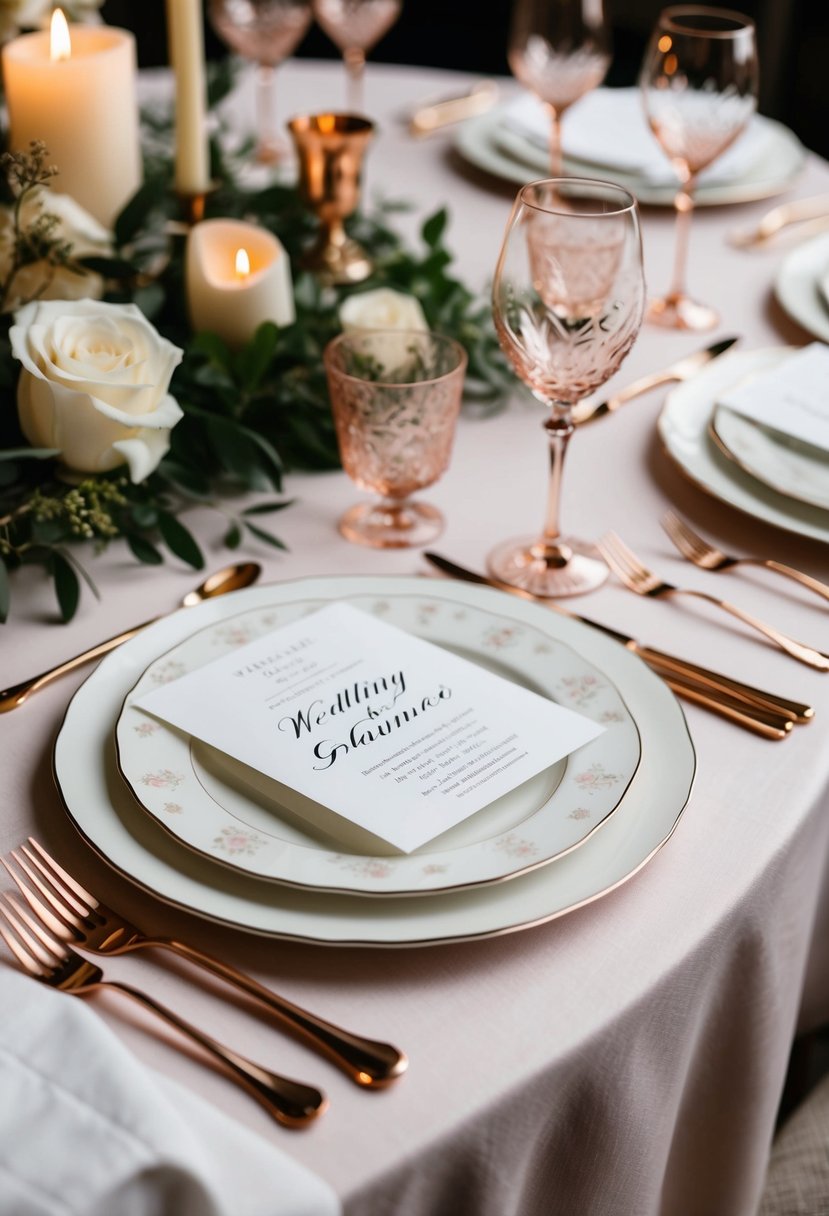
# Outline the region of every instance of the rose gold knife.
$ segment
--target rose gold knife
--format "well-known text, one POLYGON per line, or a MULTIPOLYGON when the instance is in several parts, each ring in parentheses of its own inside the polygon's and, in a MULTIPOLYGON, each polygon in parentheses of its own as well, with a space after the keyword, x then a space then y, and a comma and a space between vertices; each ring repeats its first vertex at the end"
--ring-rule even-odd
POLYGON ((600 403, 583 402, 574 412, 574 418, 577 424, 581 425, 616 411, 626 402, 664 383, 689 379, 705 365, 732 347, 740 338, 729 337, 682 358, 665 369, 652 373, 633 382, 612 397, 600 403))
POLYGON ((784 739, 794 723, 808 723, 815 715, 812 707, 764 691, 667 653, 649 647, 615 629, 569 611, 549 599, 542 599, 524 590, 469 570, 434 553, 424 552, 424 558, 442 572, 460 580, 493 587, 532 601, 541 603, 562 615, 568 616, 609 635, 641 658, 679 694, 771 738, 784 739))

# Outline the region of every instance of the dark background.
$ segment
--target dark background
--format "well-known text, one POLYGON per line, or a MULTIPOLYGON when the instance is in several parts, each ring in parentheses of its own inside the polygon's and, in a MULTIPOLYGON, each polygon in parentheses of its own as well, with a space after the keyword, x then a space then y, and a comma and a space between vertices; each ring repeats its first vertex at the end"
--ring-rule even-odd
MULTIPOLYGON (((806 145, 829 158, 829 0, 736 0, 735 6, 755 19, 757 23, 761 71, 760 111, 792 128, 806 145)), ((461 69, 483 74, 508 74, 506 47, 511 0, 405 0, 400 21, 371 52, 371 60, 461 69)), ((614 32, 614 60, 606 82, 612 85, 634 84, 651 27, 664 4, 662 0, 605 0, 614 32)), ((132 29, 137 35, 141 67, 167 62, 164 0, 105 0, 101 12, 108 23, 132 29)), ((322 32, 314 25, 296 53, 301 57, 327 58, 339 54, 322 32)), ((213 57, 226 53, 224 47, 207 26, 206 33, 207 53, 213 57)))

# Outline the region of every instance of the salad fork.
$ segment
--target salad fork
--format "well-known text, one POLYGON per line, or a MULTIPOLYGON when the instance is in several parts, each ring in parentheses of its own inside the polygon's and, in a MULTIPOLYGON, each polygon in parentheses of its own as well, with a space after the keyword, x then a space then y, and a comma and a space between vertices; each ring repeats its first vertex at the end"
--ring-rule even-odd
POLYGON ((316 1119, 328 1106, 327 1098, 318 1089, 276 1074, 221 1044, 142 991, 119 981, 106 980, 101 969, 83 958, 53 936, 10 895, 3 893, 0 897, 0 935, 24 971, 34 978, 58 990, 79 996, 105 987, 121 992, 151 1011, 196 1043, 234 1077, 236 1081, 259 1101, 274 1119, 287 1126, 301 1127, 316 1119))
POLYGON ((645 566, 617 535, 610 531, 596 544, 608 566, 629 589, 640 595, 656 598, 685 595, 713 604, 756 630, 792 657, 805 664, 822 671, 829 671, 829 656, 790 637, 733 604, 696 589, 680 588, 662 580, 645 566))
POLYGON ((30 837, 29 844, 9 853, 17 869, 0 855, 0 861, 35 915, 61 940, 79 945, 93 953, 115 955, 142 948, 161 947, 175 952, 239 988, 263 1004, 283 1023, 301 1034, 310 1044, 319 1048, 361 1086, 375 1088, 388 1084, 406 1070, 408 1062, 405 1054, 392 1045, 372 1040, 341 1029, 279 996, 246 974, 195 948, 168 937, 149 937, 86 890, 60 866, 38 842, 30 837))
POLYGON ((829 585, 805 573, 774 560, 748 556, 738 557, 726 554, 696 533, 689 525, 670 510, 663 518, 662 524, 667 534, 681 554, 703 570, 716 571, 728 569, 744 564, 766 568, 791 579, 813 591, 824 599, 829 600, 829 585))

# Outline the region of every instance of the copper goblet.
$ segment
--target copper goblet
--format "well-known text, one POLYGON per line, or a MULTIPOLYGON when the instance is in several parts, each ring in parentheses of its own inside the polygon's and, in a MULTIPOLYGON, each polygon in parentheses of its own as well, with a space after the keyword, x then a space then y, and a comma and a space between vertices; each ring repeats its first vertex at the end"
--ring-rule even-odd
POLYGON ((428 544, 443 530, 443 515, 432 505, 410 499, 412 493, 435 483, 449 464, 468 356, 456 340, 433 332, 396 330, 361 330, 342 334, 330 342, 323 354, 341 458, 346 472, 357 485, 383 495, 381 502, 362 502, 349 509, 339 521, 339 530, 349 541, 378 548, 403 548, 428 544))
POLYGON ((321 222, 319 241, 304 255, 303 264, 329 283, 343 284, 360 282, 369 276, 373 268, 371 260, 359 244, 345 234, 344 220, 356 210, 359 202, 362 164, 367 144, 376 129, 371 121, 355 114, 299 115, 287 123, 299 156, 299 189, 304 202, 312 209, 321 222))

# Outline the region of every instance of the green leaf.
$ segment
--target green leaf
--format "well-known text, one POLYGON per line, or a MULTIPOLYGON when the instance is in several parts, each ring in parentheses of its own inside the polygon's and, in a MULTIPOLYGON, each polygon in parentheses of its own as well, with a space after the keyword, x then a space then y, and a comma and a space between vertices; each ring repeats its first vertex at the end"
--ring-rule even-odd
POLYGON ((137 527, 144 529, 151 529, 156 527, 158 523, 158 509, 154 504, 146 503, 136 503, 131 510, 132 520, 137 527))
POLYGON ((444 207, 437 211, 424 222, 421 231, 422 240, 431 248, 436 248, 440 242, 448 222, 448 210, 444 207))
POLYGON ((150 565, 158 565, 163 563, 163 556, 159 550, 141 535, 136 533, 128 533, 126 539, 129 548, 138 561, 150 565))
POLYGON ((46 460, 60 455, 60 449, 48 448, 16 448, 10 449, 0 450, 0 461, 24 459, 46 460))
POLYGON ((247 517, 254 515, 260 515, 269 514, 291 506, 294 500, 283 500, 285 501, 261 503, 247 508, 242 511, 242 516, 247 517))
POLYGON ((63 621, 68 623, 73 617, 77 609, 80 595, 80 584, 78 576, 73 566, 61 552, 53 551, 51 558, 51 571, 57 598, 63 621))
POLYGON ((233 520, 223 538, 223 542, 226 547, 232 550, 238 549, 242 541, 242 532, 237 522, 233 520))
POLYGON ((8 568, 4 560, 0 559, 0 623, 5 623, 8 617, 10 603, 11 591, 10 581, 8 568))
POLYGON ((282 541, 263 529, 245 520, 245 526, 249 532, 263 542, 281 550, 287 551, 287 547, 282 541))
POLYGON ((199 570, 204 567, 204 558, 198 545, 191 533, 176 517, 166 512, 159 512, 159 530, 164 541, 172 552, 183 561, 192 567, 199 570))
POLYGON ((230 376, 232 372, 233 358, 230 350, 224 340, 214 333, 207 331, 197 333, 191 344, 190 349, 207 357, 212 364, 224 371, 230 376))
POLYGON ((235 365, 240 386, 249 392, 253 392, 258 388, 276 350, 279 330, 272 321, 265 321, 257 329, 252 339, 236 356, 235 365))

